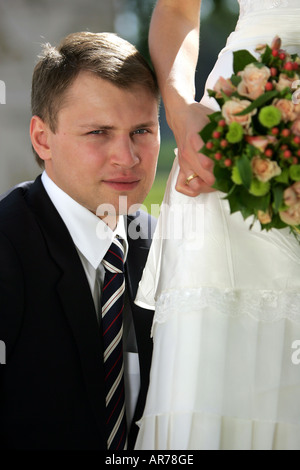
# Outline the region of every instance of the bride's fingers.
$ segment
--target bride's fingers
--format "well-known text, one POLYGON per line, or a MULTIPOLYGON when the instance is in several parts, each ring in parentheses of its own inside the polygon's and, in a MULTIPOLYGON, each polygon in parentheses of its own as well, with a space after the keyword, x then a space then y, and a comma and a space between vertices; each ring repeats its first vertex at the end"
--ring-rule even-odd
POLYGON ((192 146, 188 146, 179 150, 178 152, 178 156, 180 168, 183 173, 185 173, 187 179, 191 174, 195 173, 208 185, 210 186, 214 184, 215 178, 213 174, 213 170, 214 164, 212 160, 205 155, 196 150, 199 145, 199 141, 197 147, 195 141, 194 141, 192 146), (189 171, 190 168, 194 168, 192 172, 189 171))
MULTIPOLYGON (((202 193, 206 193, 214 191, 214 190, 211 186, 206 184, 199 176, 193 178, 188 181, 187 178, 186 173, 181 170, 180 169, 176 185, 176 190, 188 196, 195 197, 202 193)), ((190 170, 189 177, 196 173, 190 170)))
POLYGON ((185 162, 179 160, 180 167, 180 171, 177 183, 177 190, 185 194, 191 194, 191 192, 194 197, 202 192, 208 192, 208 187, 211 187, 215 183, 215 178, 213 172, 214 162, 203 155, 199 154, 199 155, 196 161, 193 161, 193 165, 187 166, 185 162), (200 157, 204 157, 206 166, 206 168, 203 167, 201 163, 203 161, 200 157), (197 178, 191 178, 192 175, 197 175, 197 178), (188 185, 189 189, 186 188, 188 185))

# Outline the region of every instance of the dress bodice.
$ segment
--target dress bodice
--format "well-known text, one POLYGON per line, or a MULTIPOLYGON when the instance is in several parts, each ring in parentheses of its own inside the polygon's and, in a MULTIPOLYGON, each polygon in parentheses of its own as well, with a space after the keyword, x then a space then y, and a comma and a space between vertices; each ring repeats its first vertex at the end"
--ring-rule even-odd
POLYGON ((281 37, 284 48, 288 48, 291 53, 299 53, 300 39, 299 31, 300 15, 300 0, 238 0, 240 7, 240 15, 234 32, 229 36, 226 45, 221 54, 229 50, 235 50, 243 48, 254 49, 257 44, 269 43, 277 35, 281 37))
POLYGON ((240 7, 240 15, 243 16, 244 14, 266 10, 276 9, 279 10, 285 10, 288 8, 294 8, 299 7, 299 0, 238 0, 240 7))

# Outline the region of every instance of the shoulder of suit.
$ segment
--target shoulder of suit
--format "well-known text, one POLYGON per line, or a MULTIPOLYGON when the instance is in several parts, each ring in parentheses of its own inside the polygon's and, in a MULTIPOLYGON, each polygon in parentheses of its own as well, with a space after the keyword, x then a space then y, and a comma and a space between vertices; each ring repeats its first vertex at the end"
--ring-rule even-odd
POLYGON ((21 217, 24 213, 24 209, 26 205, 25 199, 28 192, 34 181, 26 181, 15 186, 11 188, 7 191, 0 195, 0 222, 5 223, 8 219, 12 219, 16 217, 21 217))

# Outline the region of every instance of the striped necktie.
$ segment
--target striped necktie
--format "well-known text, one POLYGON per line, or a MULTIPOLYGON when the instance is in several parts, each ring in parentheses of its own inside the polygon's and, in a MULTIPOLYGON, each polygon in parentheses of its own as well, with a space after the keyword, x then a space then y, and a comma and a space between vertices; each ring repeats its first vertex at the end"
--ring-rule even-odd
POLYGON ((124 297, 125 284, 124 269, 124 249, 120 239, 115 238, 105 256, 102 262, 105 269, 105 276, 103 285, 101 302, 102 306, 102 326, 103 332, 104 354, 105 387, 106 397, 106 424, 107 448, 113 450, 122 450, 126 449, 127 432, 126 426, 125 405, 124 374, 123 355, 123 319, 124 297))

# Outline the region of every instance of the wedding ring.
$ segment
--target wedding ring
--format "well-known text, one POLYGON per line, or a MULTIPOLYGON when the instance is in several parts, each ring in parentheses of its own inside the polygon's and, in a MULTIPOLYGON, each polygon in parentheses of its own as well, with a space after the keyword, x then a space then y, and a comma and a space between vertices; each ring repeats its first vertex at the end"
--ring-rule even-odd
POLYGON ((186 179, 185 184, 188 185, 189 185, 190 181, 192 181, 194 179, 200 177, 195 173, 191 175, 186 179))

